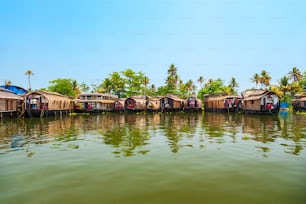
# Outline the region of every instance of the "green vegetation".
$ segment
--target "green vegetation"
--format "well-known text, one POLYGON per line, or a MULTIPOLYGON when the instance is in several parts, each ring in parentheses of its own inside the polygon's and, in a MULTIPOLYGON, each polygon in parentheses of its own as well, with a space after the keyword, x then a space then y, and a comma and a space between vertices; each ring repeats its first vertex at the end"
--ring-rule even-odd
POLYGON ((274 91, 276 93, 281 97, 281 101, 285 101, 289 103, 291 103, 291 99, 293 98, 295 94, 299 93, 306 92, 305 86, 306 82, 306 70, 303 75, 301 73, 299 69, 295 67, 293 67, 291 71, 289 71, 287 75, 283 76, 278 82, 278 85, 272 85, 270 86, 270 90, 274 91))
MULTIPOLYGON (((76 80, 69 78, 60 78, 50 81, 50 86, 42 89, 55 92, 76 98, 82 92, 89 92, 110 93, 122 98, 135 95, 162 96, 168 94, 177 94, 184 98, 191 95, 196 95, 202 99, 204 94, 225 93, 231 95, 239 95, 237 91, 239 84, 233 76, 227 85, 221 78, 205 80, 203 76, 199 76, 197 82, 199 85, 198 89, 192 80, 190 79, 185 82, 181 80, 178 72, 178 68, 172 63, 167 70, 167 76, 163 85, 157 88, 154 84, 150 84, 150 78, 142 72, 136 72, 129 68, 120 72, 113 72, 99 84, 91 84, 90 87, 84 83, 79 84, 76 80)), ((306 70, 302 73, 297 67, 293 67, 288 73, 278 80, 278 84, 270 84, 272 78, 269 72, 262 69, 260 73, 256 73, 250 78, 251 82, 255 83, 256 87, 251 89, 257 89, 259 84, 261 89, 265 89, 273 91, 280 96, 282 101, 291 102, 291 100, 296 93, 306 92, 306 70)), ((30 78, 34 73, 30 70, 28 70, 24 73, 28 76, 29 88, 31 90, 30 78)), ((11 83, 8 79, 5 84, 9 84, 11 83)))
POLYGON ((79 85, 76 80, 75 80, 68 78, 60 78, 50 81, 50 85, 51 84, 46 90, 59 93, 63 95, 69 96, 72 97, 76 97, 83 91, 88 91, 89 89, 89 87, 84 83, 83 83, 79 85))

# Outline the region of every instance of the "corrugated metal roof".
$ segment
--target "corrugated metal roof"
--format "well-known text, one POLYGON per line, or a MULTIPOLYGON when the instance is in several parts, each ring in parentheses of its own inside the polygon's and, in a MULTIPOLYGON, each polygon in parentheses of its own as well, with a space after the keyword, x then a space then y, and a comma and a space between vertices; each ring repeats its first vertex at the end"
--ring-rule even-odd
POLYGON ((6 89, 14 93, 15 94, 22 95, 27 93, 28 91, 25 89, 19 86, 13 85, 1 85, 0 88, 6 89))

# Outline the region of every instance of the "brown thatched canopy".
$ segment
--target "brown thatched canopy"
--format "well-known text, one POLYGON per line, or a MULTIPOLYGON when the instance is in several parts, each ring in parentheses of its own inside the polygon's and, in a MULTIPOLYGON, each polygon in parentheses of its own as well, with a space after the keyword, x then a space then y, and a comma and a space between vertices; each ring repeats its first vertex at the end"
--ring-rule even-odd
POLYGON ((293 97, 295 98, 291 100, 294 102, 306 102, 306 93, 301 93, 303 94, 297 94, 293 97))
POLYGON ((234 98, 241 99, 241 98, 240 96, 232 95, 225 95, 227 96, 221 95, 223 96, 212 96, 205 99, 206 103, 208 101, 216 101, 228 99, 234 98))
POLYGON ((23 100, 23 97, 13 93, 10 91, 6 89, 0 88, 0 99, 12 99, 19 100, 23 100))
POLYGON ((271 91, 265 90, 254 90, 252 91, 247 91, 243 93, 244 101, 253 100, 258 100, 263 97, 269 94, 274 94, 278 96, 277 94, 271 91))

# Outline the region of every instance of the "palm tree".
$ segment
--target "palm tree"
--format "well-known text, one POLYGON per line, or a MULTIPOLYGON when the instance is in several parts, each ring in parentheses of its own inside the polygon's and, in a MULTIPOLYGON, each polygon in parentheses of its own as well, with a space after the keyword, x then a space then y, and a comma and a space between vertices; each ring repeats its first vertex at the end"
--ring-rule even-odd
POLYGON ((291 79, 292 79, 297 82, 301 80, 302 79, 302 75, 300 71, 297 67, 293 67, 292 69, 288 74, 290 78, 291 79))
POLYGON ((175 91, 177 88, 177 83, 179 79, 178 75, 177 74, 177 66, 176 68, 174 64, 171 64, 168 70, 168 76, 166 80, 166 83, 170 90, 171 91, 175 91))
POLYGON ((73 80, 72 83, 72 88, 74 92, 75 96, 77 96, 78 97, 81 93, 81 91, 78 84, 76 80, 73 80))
POLYGON ((204 77, 202 76, 201 75, 197 81, 200 83, 201 89, 202 87, 202 85, 204 81, 204 77))
POLYGON ((151 92, 154 94, 156 92, 156 88, 155 84, 152 84, 150 88, 151 92))
POLYGON ((251 81, 256 83, 256 88, 257 90, 257 85, 258 85, 260 81, 260 77, 258 73, 255 73, 251 79, 251 81))
POLYGON ((235 78, 233 77, 232 76, 230 83, 229 82, 229 87, 231 91, 230 90, 231 94, 235 94, 237 92, 235 88, 238 88, 239 86, 235 78))
POLYGON ((287 92, 290 91, 291 87, 290 89, 289 78, 286 76, 285 76, 281 78, 279 82, 279 88, 283 93, 285 96, 287 92))
POLYGON ((143 83, 145 87, 144 88, 144 95, 146 95, 147 86, 148 86, 150 80, 149 79, 147 76, 144 76, 143 79, 143 83))
POLYGON ((5 80, 5 86, 10 86, 12 83, 10 80, 5 80))
POLYGON ((267 88, 270 84, 270 82, 272 78, 266 70, 262 70, 261 73, 260 79, 260 83, 266 87, 267 88))
POLYGON ((193 91, 194 85, 192 80, 188 80, 185 85, 185 89, 186 89, 188 95, 190 95, 193 91))
POLYGON ((172 76, 177 74, 177 67, 173 64, 171 64, 168 70, 168 75, 172 76))
POLYGON ((235 78, 233 77, 232 77, 229 85, 231 86, 229 87, 235 88, 239 87, 239 86, 235 78))
POLYGON ((30 79, 31 75, 35 75, 34 74, 31 70, 28 70, 25 72, 25 76, 26 74, 28 78, 29 90, 31 90, 31 86, 30 79))
POLYGON ((101 87, 106 91, 104 92, 111 93, 112 88, 112 84, 113 85, 111 80, 108 78, 104 79, 104 80, 101 85, 101 87))

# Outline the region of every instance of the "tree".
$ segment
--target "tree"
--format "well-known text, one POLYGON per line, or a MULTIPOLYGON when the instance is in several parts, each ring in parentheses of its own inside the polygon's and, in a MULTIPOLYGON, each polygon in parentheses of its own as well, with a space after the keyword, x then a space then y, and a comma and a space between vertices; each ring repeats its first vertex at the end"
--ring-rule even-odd
POLYGON ((54 80, 53 80, 48 83, 52 84, 48 87, 49 92, 50 91, 59 93, 63 95, 74 97, 76 96, 76 91, 75 93, 74 87, 77 83, 73 81, 76 81, 69 78, 59 78, 54 80))
POLYGON ((292 78, 293 80, 294 81, 298 82, 302 79, 302 75, 299 69, 295 67, 292 68, 292 69, 288 74, 291 80, 292 78))
POLYGON ((205 83, 203 88, 198 92, 198 98, 203 99, 203 96, 206 94, 224 93, 226 93, 228 92, 228 86, 225 86, 223 81, 219 78, 215 80, 211 79, 209 79, 207 83, 205 83))
POLYGON ((179 79, 177 72, 177 67, 173 64, 172 63, 168 69, 168 75, 166 81, 166 85, 168 88, 169 92, 173 93, 177 92, 177 87, 179 79))
POLYGON ((306 70, 303 74, 302 79, 300 82, 300 84, 304 92, 306 92, 306 70))
POLYGON ((202 84, 203 84, 205 79, 204 78, 203 76, 200 76, 197 81, 199 82, 197 83, 199 83, 201 88, 202 88, 202 84))
POLYGON ((35 74, 30 70, 26 70, 25 75, 27 75, 28 78, 29 90, 31 90, 31 86, 30 79, 31 76, 35 74))
POLYGON ((105 91, 107 93, 111 93, 111 89, 112 91, 113 89, 112 81, 108 78, 107 78, 102 82, 101 86, 105 91))
POLYGON ((192 80, 191 79, 189 80, 185 83, 185 87, 187 95, 184 97, 187 97, 191 95, 195 90, 195 85, 194 85, 192 80))
POLYGON ((147 87, 150 81, 150 79, 148 77, 144 76, 143 79, 144 91, 144 95, 146 95, 146 92, 148 88, 147 87))
POLYGON ((81 94, 81 90, 79 88, 78 84, 76 80, 72 80, 72 88, 76 96, 79 96, 81 94))
POLYGON ((6 85, 4 86, 9 86, 13 83, 9 80, 5 80, 4 84, 6 85))
POLYGON ((126 80, 120 75, 121 74, 117 72, 113 72, 113 73, 109 75, 109 77, 112 83, 112 93, 118 96, 119 97, 125 97, 125 86, 126 80))
POLYGON ((136 77, 137 79, 136 73, 131 69, 127 69, 121 72, 125 78, 125 87, 126 91, 125 94, 126 96, 130 96, 137 95, 138 91, 139 91, 139 87, 135 87, 136 84, 135 79, 136 77))
POLYGON ((237 92, 236 88, 240 87, 239 86, 235 78, 233 77, 232 77, 230 82, 229 85, 229 90, 230 94, 237 94, 237 92))
POLYGON ((87 84, 83 82, 84 83, 81 83, 78 87, 81 92, 88 92, 90 88, 87 84))
POLYGON ((270 84, 270 82, 272 78, 266 70, 262 70, 261 72, 260 81, 261 85, 263 85, 267 88, 270 84))
POLYGON ((255 73, 251 79, 251 81, 256 83, 256 88, 257 90, 257 86, 260 82, 260 77, 258 73, 255 73))
POLYGON ((279 85, 280 89, 283 93, 284 96, 289 90, 290 92, 290 88, 289 79, 287 76, 283 76, 279 81, 279 85))

